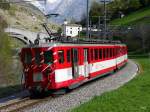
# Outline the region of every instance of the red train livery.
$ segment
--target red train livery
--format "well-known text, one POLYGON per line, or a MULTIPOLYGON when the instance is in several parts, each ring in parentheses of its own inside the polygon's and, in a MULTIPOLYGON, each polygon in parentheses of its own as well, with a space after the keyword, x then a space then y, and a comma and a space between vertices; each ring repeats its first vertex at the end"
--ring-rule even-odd
POLYGON ((30 92, 37 91, 42 92, 50 90, 58 90, 63 88, 67 88, 72 89, 77 87, 86 82, 94 79, 101 76, 113 71, 121 67, 126 64, 128 59, 127 54, 127 49, 126 45, 122 44, 112 44, 114 43, 108 44, 77 44, 57 43, 48 43, 50 44, 35 45, 31 47, 22 48, 20 56, 21 56, 21 60, 24 68, 23 69, 25 81, 24 84, 26 89, 27 88, 30 92))

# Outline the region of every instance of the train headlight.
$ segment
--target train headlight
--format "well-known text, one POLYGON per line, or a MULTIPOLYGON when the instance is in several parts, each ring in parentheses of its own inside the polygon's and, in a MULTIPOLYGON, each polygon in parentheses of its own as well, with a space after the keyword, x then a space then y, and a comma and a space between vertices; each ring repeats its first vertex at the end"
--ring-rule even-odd
POLYGON ((37 73, 33 74, 33 80, 34 82, 38 82, 43 81, 43 77, 42 73, 37 73))

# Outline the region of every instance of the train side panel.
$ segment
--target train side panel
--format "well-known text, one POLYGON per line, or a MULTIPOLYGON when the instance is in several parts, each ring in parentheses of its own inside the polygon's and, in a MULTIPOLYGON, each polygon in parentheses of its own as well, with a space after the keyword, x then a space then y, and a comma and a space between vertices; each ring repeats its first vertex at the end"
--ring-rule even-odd
MULTIPOLYGON (((123 49, 119 45, 116 49, 117 53, 116 54, 113 52, 115 48, 114 46, 109 47, 110 46, 101 47, 103 46, 95 47, 90 47, 86 46, 86 47, 66 47, 68 48, 59 47, 57 50, 57 52, 61 52, 63 48, 63 54, 65 58, 64 59, 64 63, 59 64, 59 55, 57 58, 58 60, 56 65, 55 76, 56 89, 68 87, 74 84, 82 83, 82 82, 90 80, 92 78, 105 74, 114 70, 118 67, 120 67, 124 65, 127 61, 127 55, 125 51, 123 53, 123 50, 118 52, 117 50, 123 49), (73 69, 72 67, 73 65, 73 61, 71 58, 69 62, 67 62, 67 57, 68 59, 67 52, 69 50, 76 48, 78 51, 77 58, 78 58, 77 62, 77 66, 73 69), (103 51, 101 55, 102 55, 101 57, 99 52, 97 57, 96 55, 97 53, 94 53, 94 49, 97 52, 96 49, 98 50, 100 49, 103 51), (85 49, 87 49, 87 62, 88 64, 86 66, 84 62, 86 59, 84 52, 85 49), (107 47, 108 48, 112 51, 109 54, 108 55, 107 47), (74 69, 76 69, 76 76, 74 76, 74 69), (93 49, 93 53, 92 55, 90 51, 92 49, 93 49), (105 52, 105 56, 104 54, 105 52), (93 54, 93 58, 92 56, 93 54), (112 52, 112 55, 111 53, 112 52)), ((73 58, 73 54, 69 54, 72 55, 69 57, 73 58)))
POLYGON ((74 45, 70 46, 66 45, 60 46, 62 45, 56 46, 43 47, 31 48, 26 48, 22 50, 21 60, 23 64, 24 68, 25 80, 25 85, 27 89, 30 89, 39 88, 44 91, 51 90, 55 90, 59 89, 64 88, 76 87, 92 79, 113 71, 118 68, 122 67, 128 60, 127 51, 127 47, 124 45, 118 45, 84 45, 80 46, 74 45), (27 63, 26 60, 26 55, 28 55, 27 58, 27 63))

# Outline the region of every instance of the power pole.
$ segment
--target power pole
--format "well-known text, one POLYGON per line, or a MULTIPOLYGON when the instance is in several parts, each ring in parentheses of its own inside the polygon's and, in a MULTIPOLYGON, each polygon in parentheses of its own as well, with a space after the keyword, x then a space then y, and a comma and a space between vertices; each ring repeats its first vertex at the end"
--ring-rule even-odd
POLYGON ((86 37, 89 38, 89 0, 87 0, 87 17, 86 22, 87 20, 86 24, 87 23, 86 33, 86 37))
POLYGON ((90 20, 89 24, 90 30, 89 37, 91 40, 92 34, 92 21, 90 20))
POLYGON ((99 26, 98 24, 99 37, 101 36, 101 17, 99 15, 98 19, 99 18, 98 22, 99 26))
POLYGON ((106 4, 106 0, 104 0, 104 40, 106 40, 107 36, 106 32, 107 34, 107 19, 106 21, 107 17, 107 13, 106 4))
POLYGON ((104 6, 104 35, 103 39, 106 40, 107 38, 107 3, 111 2, 109 1, 111 0, 102 0, 99 2, 103 2, 104 6))

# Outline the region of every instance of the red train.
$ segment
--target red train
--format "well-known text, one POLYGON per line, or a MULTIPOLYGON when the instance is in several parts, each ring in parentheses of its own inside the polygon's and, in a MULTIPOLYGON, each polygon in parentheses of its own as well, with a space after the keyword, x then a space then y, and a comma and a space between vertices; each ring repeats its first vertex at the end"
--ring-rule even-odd
POLYGON ((25 84, 24 82, 25 88, 27 88, 32 93, 36 91, 40 92, 44 92, 50 90, 58 90, 66 88, 72 89, 77 87, 86 82, 102 76, 119 68, 126 64, 128 59, 127 54, 127 49, 126 45, 118 43, 100 43, 102 44, 94 43, 86 43, 82 44, 74 43, 63 43, 53 42, 55 43, 50 43, 38 45, 30 46, 31 47, 22 48, 21 52, 20 54, 22 63, 24 68, 23 69, 25 80, 25 84))

